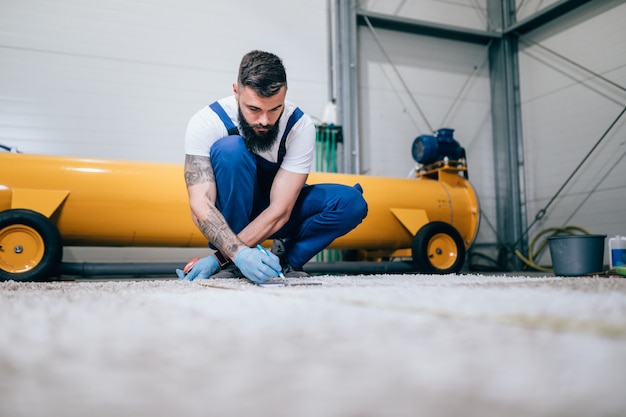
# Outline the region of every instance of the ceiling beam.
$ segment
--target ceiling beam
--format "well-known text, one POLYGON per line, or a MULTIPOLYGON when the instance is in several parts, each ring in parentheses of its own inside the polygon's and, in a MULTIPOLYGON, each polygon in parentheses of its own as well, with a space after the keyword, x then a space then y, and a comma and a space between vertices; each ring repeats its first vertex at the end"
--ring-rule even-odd
POLYGON ((482 44, 487 44, 490 40, 501 37, 501 33, 483 31, 470 29, 454 26, 404 18, 377 13, 367 11, 362 9, 357 9, 357 25, 366 25, 366 17, 375 28, 385 29, 407 33, 430 36, 459 41, 482 44))
POLYGON ((357 9, 357 25, 366 26, 366 17, 374 27, 407 33, 437 37, 452 40, 481 44, 487 44, 493 39, 498 39, 504 34, 514 33, 521 35, 528 33, 545 25, 591 2, 600 2, 604 0, 561 0, 546 7, 527 18, 513 24, 502 32, 484 31, 442 24, 372 12, 362 9, 357 9))
POLYGON ((561 17, 594 0, 561 0, 555 3, 512 25, 504 31, 505 34, 514 33, 521 35, 525 34, 541 27, 561 17))

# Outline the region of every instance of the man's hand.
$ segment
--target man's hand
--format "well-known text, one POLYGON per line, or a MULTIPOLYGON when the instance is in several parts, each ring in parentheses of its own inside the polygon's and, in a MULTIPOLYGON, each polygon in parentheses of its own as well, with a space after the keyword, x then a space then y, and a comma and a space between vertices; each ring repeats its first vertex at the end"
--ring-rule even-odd
POLYGON ((196 279, 207 279, 220 270, 219 263, 214 255, 210 255, 210 256, 200 259, 194 263, 191 269, 188 273, 180 269, 176 269, 176 273, 179 279, 179 280, 192 281, 196 279))
POLYGON ((247 247, 243 247, 236 255, 234 259, 235 264, 245 276, 253 282, 259 284, 264 282, 271 278, 278 276, 278 273, 281 269, 279 258, 271 253, 258 250, 247 247))

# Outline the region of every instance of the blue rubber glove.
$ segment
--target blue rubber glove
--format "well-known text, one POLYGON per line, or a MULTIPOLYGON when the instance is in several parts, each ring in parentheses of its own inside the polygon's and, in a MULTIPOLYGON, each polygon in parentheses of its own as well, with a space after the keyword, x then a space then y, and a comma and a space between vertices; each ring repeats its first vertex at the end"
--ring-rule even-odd
POLYGON ((192 281, 196 279, 207 279, 220 270, 219 264, 215 256, 211 255, 204 258, 199 259, 193 266, 189 272, 186 275, 182 269, 176 269, 176 273, 180 281, 181 280, 188 281, 192 281))
POLYGON ((281 269, 279 258, 270 252, 265 251, 261 251, 255 248, 243 247, 236 255, 234 259, 234 263, 246 277, 254 283, 260 284, 271 278, 278 276, 278 273, 281 269))

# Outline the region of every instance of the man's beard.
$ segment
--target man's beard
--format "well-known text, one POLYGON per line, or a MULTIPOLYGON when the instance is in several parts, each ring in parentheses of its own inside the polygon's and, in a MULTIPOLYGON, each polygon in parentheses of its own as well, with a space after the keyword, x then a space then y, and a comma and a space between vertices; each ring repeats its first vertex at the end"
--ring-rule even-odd
POLYGON ((238 107, 239 117, 240 132, 244 140, 246 146, 249 151, 256 154, 270 150, 275 143, 278 135, 280 116, 274 125, 261 126, 267 130, 265 132, 258 134, 254 131, 254 127, 262 127, 259 125, 250 125, 245 118, 241 111, 238 107))

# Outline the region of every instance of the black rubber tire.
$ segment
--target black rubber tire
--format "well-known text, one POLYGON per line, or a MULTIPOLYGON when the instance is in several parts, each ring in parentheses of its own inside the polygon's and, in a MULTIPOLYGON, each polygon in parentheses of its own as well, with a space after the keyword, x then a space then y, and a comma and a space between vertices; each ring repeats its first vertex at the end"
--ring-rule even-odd
POLYGON ((14 280, 19 281, 48 281, 57 276, 61 265, 63 250, 62 238, 55 224, 42 214, 26 209, 13 209, 0 212, 0 281, 14 280), (24 253, 25 258, 23 261, 14 255, 18 253, 24 253), (10 241, 12 247, 2 247, 4 241, 5 246, 10 241))
POLYGON ((431 222, 422 227, 415 236, 413 240, 412 247, 413 264, 417 271, 427 273, 443 274, 458 273, 463 267, 465 260, 466 252, 463 240, 458 231, 450 224, 443 222, 431 222))

